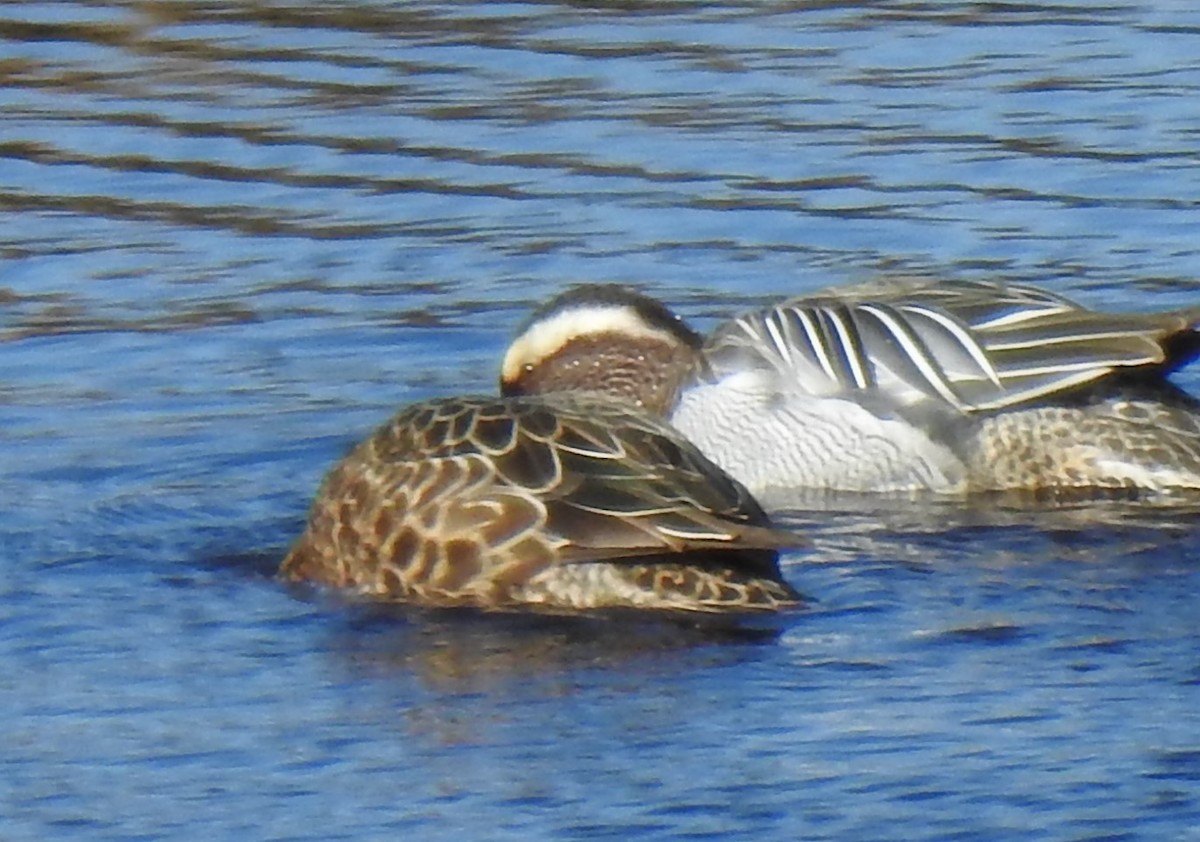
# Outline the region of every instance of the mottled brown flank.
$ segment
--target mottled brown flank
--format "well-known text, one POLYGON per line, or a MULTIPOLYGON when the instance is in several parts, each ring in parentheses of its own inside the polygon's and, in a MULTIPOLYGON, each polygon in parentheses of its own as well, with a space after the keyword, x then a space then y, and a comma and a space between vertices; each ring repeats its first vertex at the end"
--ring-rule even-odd
POLYGON ((380 509, 375 518, 373 530, 373 537, 377 545, 382 547, 386 542, 390 536, 396 532, 398 525, 393 510, 389 507, 385 507, 380 509))
POLYGON ((390 567, 386 567, 381 569, 381 590, 383 594, 395 596, 403 596, 407 591, 398 571, 390 567))
POLYGON ((444 547, 445 571, 438 586, 452 591, 461 589, 483 572, 483 555, 482 548, 476 540, 467 538, 459 538, 446 541, 444 547))
POLYGON ((776 610, 799 600, 778 574, 777 548, 796 545, 796 537, 773 530, 754 500, 668 427, 617 402, 578 394, 505 400, 464 398, 433 401, 405 409, 331 470, 313 504, 307 527, 281 566, 281 574, 386 598, 490 606, 519 604, 527 600, 562 609, 621 604, 708 611, 776 610), (609 561, 617 572, 606 578, 571 577, 570 588, 525 588, 544 572, 609 561), (719 550, 726 565, 714 567, 709 557, 719 550), (639 557, 662 559, 654 564, 624 562, 639 557), (696 533, 692 538, 678 538, 676 531, 696 533), (634 600, 631 582, 643 592, 634 600))
POLYGON ((517 495, 513 495, 503 501, 503 505, 490 512, 480 511, 488 516, 480 521, 478 528, 480 537, 487 547, 502 548, 515 542, 523 535, 540 531, 544 524, 545 518, 544 507, 535 500, 517 495))
POLYGON ((420 543, 420 537, 416 530, 411 527, 406 526, 399 529, 391 545, 391 552, 382 559, 397 569, 407 566, 416 556, 420 543))
POLYGON ((1079 406, 1054 406, 1010 411, 981 420, 969 464, 972 487, 984 490, 1068 491, 1152 488, 1146 477, 1162 474, 1171 476, 1164 486, 1200 488, 1200 416, 1190 404, 1157 401, 1102 400, 1079 406))
MULTIPOLYGON (((742 604, 774 606, 797 600, 799 596, 786 584, 747 576, 741 571, 728 567, 688 567, 664 563, 659 565, 631 568, 630 579, 639 587, 659 595, 663 600, 680 599, 709 604, 742 604)), ((735 554, 717 554, 716 559, 735 560, 735 554)))
POLYGON ((417 556, 417 565, 429 578, 433 579, 441 575, 440 564, 442 558, 440 542, 431 537, 421 540, 420 551, 417 556))
POLYGON ((501 383, 502 392, 509 395, 529 395, 565 391, 600 393, 629 402, 659 416, 666 416, 676 403, 681 386, 696 362, 696 350, 680 341, 655 340, 647 337, 633 337, 621 332, 586 334, 572 339, 535 365, 526 366, 517 379, 501 383))
POLYGON ((339 515, 339 520, 334 539, 340 553, 348 557, 353 557, 357 552, 359 548, 358 532, 353 521, 354 516, 348 506, 342 505, 339 515))

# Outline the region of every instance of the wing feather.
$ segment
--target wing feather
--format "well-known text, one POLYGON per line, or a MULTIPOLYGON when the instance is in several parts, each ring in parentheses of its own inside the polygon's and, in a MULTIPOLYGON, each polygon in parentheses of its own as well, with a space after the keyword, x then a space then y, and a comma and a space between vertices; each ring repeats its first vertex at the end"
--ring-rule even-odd
POLYGON ((1023 405, 1090 383, 1118 372, 1143 368, 1152 373, 1175 367, 1200 352, 1200 311, 1152 314, 1110 314, 1088 310, 1059 295, 1031 287, 972 281, 954 281, 937 284, 906 282, 874 283, 797 298, 741 316, 715 330, 704 349, 715 377, 750 363, 776 371, 781 379, 814 396, 870 397, 899 408, 923 401, 944 404, 963 414, 1023 405))

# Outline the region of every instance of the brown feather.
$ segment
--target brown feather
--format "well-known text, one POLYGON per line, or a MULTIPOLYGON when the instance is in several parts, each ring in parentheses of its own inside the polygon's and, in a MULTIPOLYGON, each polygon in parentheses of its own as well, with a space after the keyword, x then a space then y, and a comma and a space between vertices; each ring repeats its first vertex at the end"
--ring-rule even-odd
POLYGON ((774 529, 751 496, 668 426, 618 401, 585 395, 557 395, 538 398, 454 398, 427 402, 405 409, 354 450, 328 474, 314 502, 306 529, 281 566, 283 576, 353 589, 378 597, 481 605, 565 601, 564 608, 623 605, 711 611, 777 608, 799 599, 778 573, 778 549, 801 544, 800 537, 774 529), (569 576, 553 573, 564 565, 600 565, 606 569, 569 576), (688 573, 663 577, 645 572, 661 566, 688 573))

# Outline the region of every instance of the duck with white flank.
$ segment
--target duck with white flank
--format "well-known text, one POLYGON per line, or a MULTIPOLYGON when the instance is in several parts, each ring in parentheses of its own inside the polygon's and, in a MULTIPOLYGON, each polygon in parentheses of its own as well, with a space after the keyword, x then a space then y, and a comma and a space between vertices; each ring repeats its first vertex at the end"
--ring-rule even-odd
POLYGON ((890 282, 857 286, 790 300, 734 318, 703 339, 656 300, 618 285, 589 285, 563 293, 534 312, 507 352, 500 380, 505 395, 574 390, 614 394, 665 417, 704 453, 747 486, 768 509, 794 498, 796 490, 960 494, 1008 490, 1076 496, 1200 489, 1200 405, 1164 378, 1200 353, 1199 310, 1152 314, 1107 314, 1086 309, 1062 297, 1030 286, 974 282, 890 282))
POLYGON ((530 398, 462 397, 428 401, 407 407, 356 448, 328 474, 312 506, 307 527, 282 564, 283 577, 350 589, 370 597, 442 606, 466 605, 490 609, 528 608, 555 611, 620 608, 735 614, 778 611, 802 600, 780 575, 777 550, 802 543, 796 535, 773 529, 755 499, 666 424, 625 403, 597 396, 556 395, 530 398))

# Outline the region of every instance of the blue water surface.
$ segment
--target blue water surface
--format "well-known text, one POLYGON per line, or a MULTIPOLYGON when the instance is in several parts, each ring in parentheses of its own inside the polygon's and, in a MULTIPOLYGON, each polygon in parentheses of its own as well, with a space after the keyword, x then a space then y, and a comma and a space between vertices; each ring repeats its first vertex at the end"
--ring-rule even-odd
MULTIPOLYGON (((1152 311, 1200 304, 1200 11, 1185 3, 838 3, 680 2, 563 3, 64 0, 0 5, 0 722, 0 839, 259 839, 1200 840, 1200 518, 1197 508, 1100 502, 1044 511, 977 506, 795 513, 813 547, 785 557, 786 576, 817 601, 768 630, 702 631, 668 624, 487 616, 361 606, 284 586, 272 576, 325 469, 400 405, 436 394, 493 390, 501 351, 529 307, 572 282, 621 280, 642 285, 703 327, 755 302, 888 274, 1033 282, 1101 308, 1152 311)), ((1200 369, 1177 374, 1179 385, 1200 394, 1200 369)))

